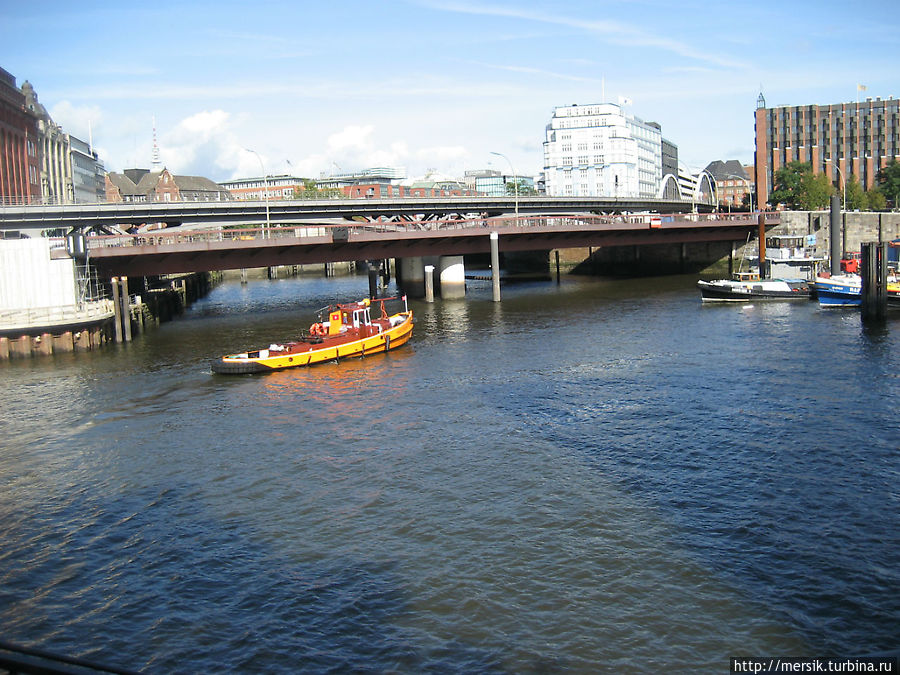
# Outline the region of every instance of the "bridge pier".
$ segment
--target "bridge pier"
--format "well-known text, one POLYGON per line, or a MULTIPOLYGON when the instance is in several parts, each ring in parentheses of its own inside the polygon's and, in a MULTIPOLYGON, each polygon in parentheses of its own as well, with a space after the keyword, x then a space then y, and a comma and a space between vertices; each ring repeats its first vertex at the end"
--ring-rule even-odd
POLYGON ((425 290, 425 280, 424 259, 420 256, 411 256, 397 259, 395 264, 399 283, 406 294, 411 297, 420 298, 424 296, 425 290))
POLYGON ((425 297, 427 293, 426 282, 426 267, 432 267, 432 274, 436 269, 438 273, 438 292, 443 299, 465 297, 465 274, 464 257, 460 256, 432 256, 426 257, 416 256, 397 259, 395 263, 398 283, 409 296, 418 298, 425 297))
POLYGON ((464 260, 463 256, 441 256, 439 260, 439 269, 440 291, 441 297, 446 299, 451 298, 464 298, 466 293, 464 260))

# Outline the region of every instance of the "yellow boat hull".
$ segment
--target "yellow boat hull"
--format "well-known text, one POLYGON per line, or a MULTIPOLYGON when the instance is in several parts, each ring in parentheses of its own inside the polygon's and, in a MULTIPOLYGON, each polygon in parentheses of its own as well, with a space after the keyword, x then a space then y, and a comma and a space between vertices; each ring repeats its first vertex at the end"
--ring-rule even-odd
POLYGON ((405 344, 411 337, 413 329, 413 316, 411 311, 395 315, 403 318, 402 322, 376 334, 347 341, 325 337, 320 344, 313 344, 304 351, 298 351, 289 345, 287 351, 262 350, 240 354, 227 355, 213 362, 212 371, 223 374, 239 374, 267 372, 311 365, 345 358, 362 357, 395 349, 405 344))

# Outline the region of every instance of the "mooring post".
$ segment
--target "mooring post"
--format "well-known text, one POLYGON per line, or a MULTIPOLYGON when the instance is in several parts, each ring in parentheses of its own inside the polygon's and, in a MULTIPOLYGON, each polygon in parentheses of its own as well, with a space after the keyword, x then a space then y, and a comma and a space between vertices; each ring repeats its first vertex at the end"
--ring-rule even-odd
POLYGON ((118 279, 118 277, 112 277, 111 282, 113 297, 114 318, 115 336, 115 341, 120 344, 123 341, 122 326, 122 312, 118 279))
POLYGON ((560 268, 560 254, 558 248, 555 252, 556 276, 556 280, 558 286, 561 283, 560 268))
POLYGON ((372 300, 378 296, 378 270, 373 261, 368 261, 368 272, 369 296, 372 300))
POLYGON ((861 251, 862 301, 861 314, 863 320, 885 320, 887 311, 887 243, 867 242, 861 244, 861 251))
POLYGON ((425 301, 429 303, 434 303, 434 265, 424 265, 424 279, 425 301))
POLYGON ((494 302, 500 302, 500 281, 499 258, 499 245, 497 232, 490 232, 491 261, 492 283, 492 298, 494 302))
POLYGON ((122 315, 122 324, 125 342, 132 342, 132 336, 130 301, 127 275, 120 277, 121 289, 122 315))

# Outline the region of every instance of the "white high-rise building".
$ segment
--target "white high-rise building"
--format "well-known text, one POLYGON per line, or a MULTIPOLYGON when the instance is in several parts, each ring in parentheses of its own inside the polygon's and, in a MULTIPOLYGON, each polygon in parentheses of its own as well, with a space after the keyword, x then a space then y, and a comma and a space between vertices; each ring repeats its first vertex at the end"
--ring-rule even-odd
POLYGON ((599 104, 563 106, 554 109, 553 117, 547 127, 544 145, 544 167, 547 196, 597 196, 619 198, 658 198, 663 176, 663 140, 659 126, 624 114, 619 104, 599 104))

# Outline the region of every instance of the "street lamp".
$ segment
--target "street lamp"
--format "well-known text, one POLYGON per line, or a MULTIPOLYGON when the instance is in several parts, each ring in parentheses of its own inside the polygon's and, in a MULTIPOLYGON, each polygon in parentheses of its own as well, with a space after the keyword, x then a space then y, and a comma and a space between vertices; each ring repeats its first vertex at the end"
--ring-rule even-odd
POLYGON ((514 183, 515 205, 515 214, 517 220, 519 213, 518 204, 518 179, 516 171, 511 161, 507 156, 503 154, 498 152, 490 151, 490 155, 491 154, 502 157, 509 163, 514 175, 514 183))
POLYGON ((259 153, 250 149, 244 148, 245 151, 256 155, 262 169, 264 181, 265 201, 266 222, 266 226, 263 234, 263 238, 268 238, 271 227, 270 222, 269 199, 268 181, 265 167, 259 153))
POLYGON ((841 179, 842 191, 842 210, 846 210, 846 184, 843 173, 838 163, 836 161, 834 165, 837 170, 841 179))

